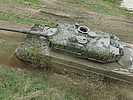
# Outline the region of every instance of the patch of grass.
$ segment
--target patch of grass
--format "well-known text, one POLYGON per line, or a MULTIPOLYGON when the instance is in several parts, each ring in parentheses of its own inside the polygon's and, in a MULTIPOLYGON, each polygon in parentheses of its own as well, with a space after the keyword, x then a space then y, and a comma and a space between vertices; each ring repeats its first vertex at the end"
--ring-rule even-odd
POLYGON ((11 69, 5 68, 0 67, 1 70, 0 73, 0 100, 16 100, 20 99, 25 100, 22 98, 32 98, 33 96, 33 99, 35 94, 36 96, 41 95, 45 90, 45 86, 44 88, 43 81, 42 83, 40 77, 42 77, 42 76, 37 74, 37 75, 34 73, 28 73, 26 74, 22 72, 11 69), (37 80, 37 82, 33 84, 34 80, 37 80), (30 95, 33 93, 34 93, 34 95, 30 95), (32 78, 29 77, 32 76, 32 78), (30 97, 27 96, 29 95, 30 97), (39 92, 36 92, 37 91, 39 92))
POLYGON ((113 14, 117 12, 115 11, 114 13, 114 10, 112 8, 104 6, 96 5, 98 6, 88 5, 84 5, 83 7, 86 9, 93 11, 102 12, 102 13, 113 14))
POLYGON ((1 0, 0 3, 3 4, 7 4, 10 3, 6 0, 1 0))
POLYGON ((54 26, 57 25, 53 22, 48 22, 41 20, 34 19, 30 18, 26 18, 16 15, 17 16, 13 16, 12 21, 16 21, 18 23, 28 24, 29 22, 29 24, 32 23, 33 25, 33 23, 46 24, 50 26, 54 26))
POLYGON ((117 4, 118 4, 122 1, 124 0, 102 0, 100 1, 107 2, 117 4))
POLYGON ((109 3, 114 4, 118 3, 116 1, 116 0, 95 0, 97 1, 109 3))
MULTIPOLYGON (((44 3, 38 0, 24 0, 24 2, 30 2, 38 4, 42 3, 44 3)), ((21 1, 22 1, 23 0, 21 0, 21 1)))
POLYGON ((14 1, 22 4, 26 4, 26 2, 32 3, 35 4, 43 4, 45 3, 39 0, 14 0, 14 1))
MULTIPOLYGON (((117 4, 121 1, 123 0, 95 0, 99 2, 104 2, 110 4, 117 4)), ((87 0, 81 0, 79 1, 85 2, 89 1, 87 0)))
POLYGON ((11 13, 7 12, 0 11, 0 20, 9 21, 17 22, 18 23, 27 24, 31 25, 35 23, 42 24, 46 24, 50 26, 54 26, 57 25, 53 22, 48 22, 41 20, 34 19, 30 18, 25 18, 18 15, 14 15, 14 14, 10 12, 11 13))
POLYGON ((77 97, 74 96, 76 95, 72 93, 72 89, 66 89, 62 87, 62 90, 58 89, 59 86, 55 86, 54 84, 49 81, 51 80, 45 80, 44 78, 44 74, 32 72, 26 71, 22 71, 9 68, 7 68, 4 66, 0 66, 0 96, 0 100, 72 100, 72 98, 77 98, 74 100, 81 100, 77 97))

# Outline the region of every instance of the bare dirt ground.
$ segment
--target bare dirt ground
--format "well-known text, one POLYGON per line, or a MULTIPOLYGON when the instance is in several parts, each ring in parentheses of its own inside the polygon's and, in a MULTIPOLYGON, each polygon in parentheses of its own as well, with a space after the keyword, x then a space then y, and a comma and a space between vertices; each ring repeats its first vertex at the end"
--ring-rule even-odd
MULTIPOLYGON (((133 43, 133 20, 129 17, 124 15, 122 16, 107 15, 107 14, 98 13, 91 11, 83 9, 78 8, 73 6, 64 6, 63 7, 64 3, 59 1, 60 0, 41 0, 46 4, 42 5, 35 5, 37 4, 32 5, 26 2, 25 3, 30 5, 28 6, 20 5, 19 3, 15 3, 14 0, 4 0, 9 2, 8 3, 0 3, 0 10, 7 12, 11 12, 17 15, 19 15, 25 18, 29 18, 48 21, 58 23, 66 23, 73 24, 78 23, 81 25, 86 25, 86 26, 95 28, 108 33, 114 34, 120 38, 121 40, 126 42, 133 43)), ((132 100, 133 98, 133 90, 132 85, 122 82, 115 82, 113 81, 103 82, 104 78, 103 77, 97 78, 93 77, 85 78, 81 78, 75 79, 76 76, 71 77, 56 74, 55 77, 59 77, 54 80, 59 81, 64 81, 66 86, 69 87, 69 85, 73 86, 75 89, 75 91, 79 90, 80 91, 82 96, 89 98, 90 96, 92 100, 96 98, 99 100, 103 100, 102 97, 107 100, 132 100)), ((6 51, 0 50, 0 64, 2 64, 10 66, 15 66, 24 67, 22 66, 28 67, 27 65, 21 62, 16 58, 15 58, 13 54, 15 49, 11 49, 10 51, 6 51)), ((25 35, 12 32, 10 32, 0 31, 0 42, 3 42, 2 41, 7 45, 15 45, 13 44, 19 45, 21 41, 22 42, 25 37, 25 35)), ((18 23, 14 21, 6 21, 0 20, 0 26, 7 27, 22 29, 23 28, 30 28, 30 24, 24 24, 18 23)), ((50 79, 53 76, 48 74, 50 79)))

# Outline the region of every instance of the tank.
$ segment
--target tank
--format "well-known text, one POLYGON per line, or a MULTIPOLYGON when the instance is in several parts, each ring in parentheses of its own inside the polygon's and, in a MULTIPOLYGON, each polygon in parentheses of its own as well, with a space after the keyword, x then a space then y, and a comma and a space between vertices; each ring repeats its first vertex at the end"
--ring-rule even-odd
POLYGON ((132 67, 133 59, 133 45, 128 43, 122 42, 119 39, 119 38, 114 35, 102 32, 93 28, 90 28, 86 26, 81 26, 78 24, 73 25, 69 24, 58 24, 57 26, 51 27, 47 25, 41 24, 35 24, 30 28, 32 29, 20 29, 22 30, 8 28, 0 27, 0 30, 4 30, 18 32, 26 34, 28 34, 24 41, 22 42, 20 46, 16 49, 15 54, 20 60, 30 63, 36 67, 40 67, 51 68, 58 70, 62 70, 68 72, 81 74, 86 76, 90 74, 91 73, 101 75, 120 80, 132 83, 133 81, 133 65, 132 67))

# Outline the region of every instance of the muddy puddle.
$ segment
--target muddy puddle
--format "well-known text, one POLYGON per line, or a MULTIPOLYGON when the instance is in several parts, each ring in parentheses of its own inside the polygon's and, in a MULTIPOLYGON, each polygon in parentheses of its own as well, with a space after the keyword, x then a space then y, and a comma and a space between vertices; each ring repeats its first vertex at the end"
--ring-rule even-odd
POLYGON ((129 10, 133 11, 133 0, 123 0, 121 3, 121 7, 123 7, 129 10))

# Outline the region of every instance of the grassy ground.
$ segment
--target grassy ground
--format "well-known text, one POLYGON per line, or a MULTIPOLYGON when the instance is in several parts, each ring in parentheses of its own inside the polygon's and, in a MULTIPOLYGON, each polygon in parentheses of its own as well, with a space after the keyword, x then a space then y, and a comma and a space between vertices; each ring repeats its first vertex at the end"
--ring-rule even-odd
POLYGON ((19 23, 32 25, 34 23, 47 24, 51 26, 54 26, 56 24, 53 22, 47 22, 42 20, 38 20, 30 18, 25 18, 18 15, 14 15, 14 13, 10 12, 11 13, 7 12, 0 11, 0 20, 9 21, 11 21, 19 23))
POLYGON ((17 70, 9 68, 5 68, 5 66, 0 66, 0 100, 73 100, 71 99, 79 100, 79 99, 75 94, 75 97, 73 92, 72 94, 71 88, 65 89, 60 85, 55 82, 56 83, 51 83, 52 79, 50 80, 48 80, 44 74, 36 72, 31 72, 20 70, 17 69, 17 70))
MULTIPOLYGON (((62 75, 40 69, 34 69, 30 68, 30 65, 25 64, 17 59, 18 58, 13 58, 14 52, 17 47, 23 40, 26 36, 17 33, 0 31, 0 40, 0 100, 133 100, 133 90, 132 85, 127 84, 122 82, 109 80, 107 81, 102 77, 93 75, 87 78, 80 77, 75 75, 62 75)), ((132 17, 133 15, 118 7, 114 2, 114 0, 0 0, 0 26, 19 28, 30 28, 31 25, 35 23, 47 24, 53 27, 57 23, 69 23, 74 24, 77 22, 82 25, 86 25, 103 31, 105 32, 114 34, 120 36, 121 39, 127 42, 127 41, 132 43, 133 39, 133 30, 132 25, 133 19, 132 17)))
POLYGON ((112 15, 117 15, 118 16, 122 14, 120 13, 126 13, 122 11, 124 10, 116 9, 117 6, 113 0, 98 0, 94 1, 90 0, 63 0, 62 1, 67 3, 64 5, 72 6, 72 5, 77 7, 80 8, 78 7, 83 8, 84 8, 84 9, 93 11, 112 15), (112 6, 114 7, 111 7, 112 6))

